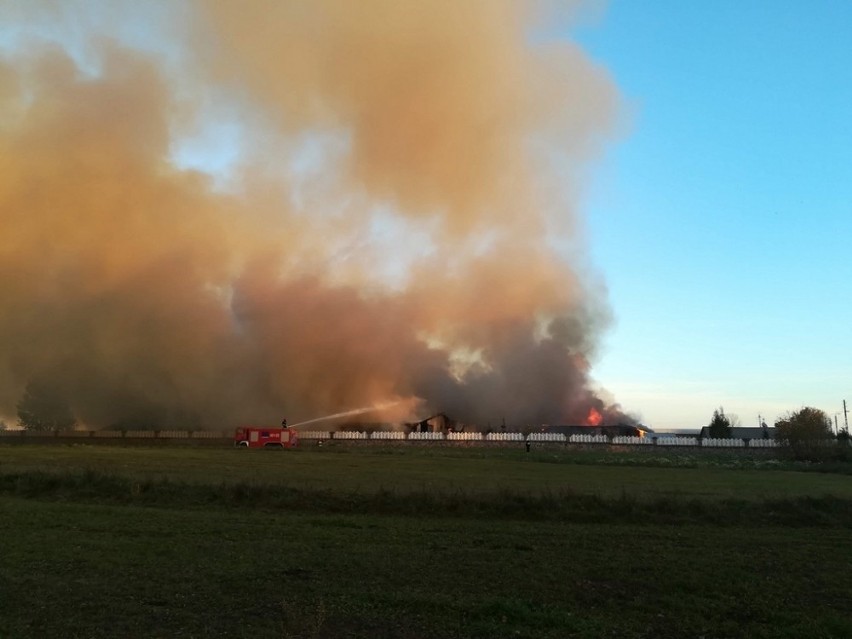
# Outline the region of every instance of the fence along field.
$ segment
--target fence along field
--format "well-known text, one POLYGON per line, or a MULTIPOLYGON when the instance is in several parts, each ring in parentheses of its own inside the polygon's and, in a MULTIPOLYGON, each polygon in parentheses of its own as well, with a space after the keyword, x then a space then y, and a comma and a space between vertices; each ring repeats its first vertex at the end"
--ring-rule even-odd
MULTIPOLYGON (((526 435, 519 432, 457 432, 351 431, 306 431, 299 431, 299 440, 321 441, 328 440, 350 441, 354 440, 381 441, 401 441, 494 442, 596 444, 626 446, 664 446, 722 448, 777 448, 783 444, 773 439, 703 438, 665 435, 631 436, 617 436, 574 434, 567 436, 561 433, 534 432, 526 435)), ((122 431, 102 430, 36 431, 32 430, 0 430, 0 437, 8 438, 107 439, 120 439, 233 440, 233 431, 205 430, 135 430, 122 431)))

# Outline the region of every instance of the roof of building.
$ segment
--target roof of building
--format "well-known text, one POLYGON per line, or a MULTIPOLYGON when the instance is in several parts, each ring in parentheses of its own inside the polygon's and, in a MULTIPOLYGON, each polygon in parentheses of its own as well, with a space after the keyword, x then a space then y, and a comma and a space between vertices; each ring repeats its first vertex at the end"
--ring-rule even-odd
MULTIPOLYGON (((775 439, 775 427, 731 427, 730 438, 737 439, 775 439)), ((709 437, 709 426, 706 426, 701 429, 700 434, 701 437, 709 437)))

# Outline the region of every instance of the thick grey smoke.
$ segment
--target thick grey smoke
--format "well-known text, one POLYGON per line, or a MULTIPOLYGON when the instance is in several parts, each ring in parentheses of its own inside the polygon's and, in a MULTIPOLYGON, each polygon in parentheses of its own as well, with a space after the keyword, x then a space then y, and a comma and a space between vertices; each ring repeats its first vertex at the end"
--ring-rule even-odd
MULTIPOLYGON (((570 43, 536 43, 530 36, 541 7, 515 2, 427 2, 318 0, 314 2, 199 2, 174 5, 176 38, 174 59, 101 38, 105 20, 122 21, 122 11, 74 26, 84 33, 94 70, 61 45, 8 52, 0 66, 0 413, 11 414, 28 380, 45 380, 65 394, 79 420, 94 427, 122 423, 223 426, 249 420, 305 419, 377 403, 397 402, 381 417, 396 420, 440 410, 468 423, 505 419, 513 423, 584 421, 592 408, 613 421, 623 416, 592 393, 588 376, 598 334, 608 318, 602 291, 583 275, 586 267, 571 194, 613 123, 617 95, 606 75, 570 43), (215 97, 217 113, 236 119, 245 136, 225 189, 208 173, 182 168, 173 159, 176 144, 204 127, 215 97)), ((58 22, 79 19, 48 4, 58 22)))

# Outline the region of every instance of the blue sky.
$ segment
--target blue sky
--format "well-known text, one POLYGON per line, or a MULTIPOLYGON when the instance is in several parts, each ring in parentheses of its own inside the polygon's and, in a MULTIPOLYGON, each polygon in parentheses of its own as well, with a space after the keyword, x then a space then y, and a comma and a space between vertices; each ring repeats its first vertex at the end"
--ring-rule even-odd
POLYGON ((756 425, 759 413, 770 422, 786 411, 812 404, 833 416, 852 395, 852 332, 849 327, 852 304, 850 253, 852 225, 852 2, 633 2, 614 0, 599 19, 572 34, 594 59, 610 71, 625 100, 625 131, 593 174, 594 181, 584 203, 593 260, 606 278, 616 322, 606 337, 594 375, 616 398, 658 429, 705 426, 716 406, 738 415, 744 425, 756 425))

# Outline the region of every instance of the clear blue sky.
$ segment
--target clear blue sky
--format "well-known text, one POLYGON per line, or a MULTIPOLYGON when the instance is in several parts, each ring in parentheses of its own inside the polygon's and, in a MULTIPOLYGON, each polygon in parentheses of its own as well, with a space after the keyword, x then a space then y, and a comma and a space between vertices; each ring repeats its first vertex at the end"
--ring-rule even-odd
POLYGON ((757 425, 758 413, 770 422, 786 411, 812 404, 833 416, 852 395, 852 29, 852 1, 694 2, 613 0, 598 20, 573 33, 595 60, 609 70, 626 101, 626 133, 610 150, 585 202, 593 258, 608 283, 616 324, 608 334, 593 375, 629 409, 640 411, 645 421, 657 429, 705 426, 717 405, 739 416, 744 425, 757 425))

